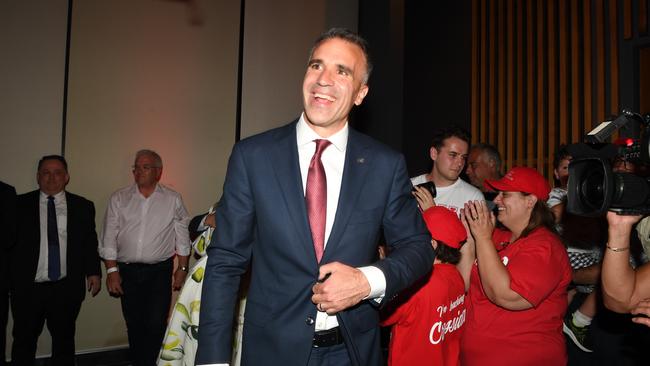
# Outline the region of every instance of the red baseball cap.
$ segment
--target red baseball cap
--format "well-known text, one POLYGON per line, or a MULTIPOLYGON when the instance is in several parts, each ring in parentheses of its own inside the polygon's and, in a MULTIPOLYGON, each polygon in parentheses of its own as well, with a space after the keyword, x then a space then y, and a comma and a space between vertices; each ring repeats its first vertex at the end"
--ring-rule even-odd
POLYGON ((525 167, 514 167, 503 177, 498 180, 485 180, 484 186, 487 188, 502 191, 511 191, 528 193, 534 195, 539 199, 545 201, 548 199, 551 188, 547 181, 536 169, 525 167))
POLYGON ((427 227, 430 232, 433 239, 442 242, 448 246, 454 248, 460 248, 462 242, 467 239, 466 231, 457 214, 442 206, 433 206, 422 213, 427 227))

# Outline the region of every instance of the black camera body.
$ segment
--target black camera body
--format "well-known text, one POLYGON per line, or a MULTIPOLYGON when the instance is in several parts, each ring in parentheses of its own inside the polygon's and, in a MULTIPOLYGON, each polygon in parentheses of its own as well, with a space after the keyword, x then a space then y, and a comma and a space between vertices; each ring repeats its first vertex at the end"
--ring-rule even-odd
POLYGON ((427 181, 427 182, 415 185, 417 186, 415 187, 421 187, 426 188, 429 192, 431 194, 432 198, 436 198, 437 193, 435 185, 432 181, 427 181))
POLYGON ((601 216, 609 210, 622 214, 634 215, 639 214, 650 214, 650 179, 642 177, 629 173, 614 173, 609 160, 601 157, 587 157, 574 160, 569 164, 569 173, 567 211, 580 216, 594 217, 601 216))
POLYGON ((630 173, 619 173, 613 172, 610 160, 617 155, 638 165, 650 165, 650 135, 647 130, 650 123, 650 115, 641 116, 625 110, 616 120, 604 122, 586 136, 586 141, 592 145, 576 144, 569 149, 570 154, 574 157, 569 166, 569 174, 567 204, 567 211, 573 214, 590 217, 603 216, 608 210, 627 215, 644 214, 650 214, 650 179, 630 173), (619 128, 629 123, 636 124, 637 138, 626 138, 623 145, 603 144, 606 138, 619 128))

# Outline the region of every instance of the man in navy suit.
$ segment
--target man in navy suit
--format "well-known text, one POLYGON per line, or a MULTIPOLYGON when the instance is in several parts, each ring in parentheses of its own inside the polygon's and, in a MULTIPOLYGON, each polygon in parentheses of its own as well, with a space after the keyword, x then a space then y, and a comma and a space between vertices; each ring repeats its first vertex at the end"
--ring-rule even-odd
POLYGON ((217 229, 208 250, 208 259, 203 286, 196 365, 221 365, 230 363, 233 313, 241 276, 250 266, 251 278, 246 306, 242 354, 242 365, 381 365, 377 307, 430 270, 434 258, 429 237, 413 198, 404 160, 400 154, 348 127, 348 116, 352 106, 361 104, 368 91, 367 81, 371 70, 365 41, 355 34, 343 29, 333 29, 320 36, 312 50, 303 83, 304 112, 297 121, 239 142, 233 148, 221 199, 216 209, 217 229), (319 184, 325 180, 326 199, 311 199, 310 176, 316 155, 320 159, 325 177, 316 179, 319 184), (378 260, 377 247, 381 228, 391 253, 383 260, 378 260), (312 207, 322 206, 324 215, 312 215, 312 207))
POLYGON ((16 204, 17 238, 10 257, 11 279, 11 307, 14 323, 13 332, 12 365, 34 365, 38 338, 46 323, 52 339, 52 365, 75 365, 75 323, 87 290, 94 296, 100 291, 101 285, 100 279, 101 273, 97 236, 95 229, 95 210, 92 202, 80 196, 64 191, 69 179, 67 162, 61 155, 49 155, 42 158, 38 163, 37 178, 39 189, 18 196, 16 204))

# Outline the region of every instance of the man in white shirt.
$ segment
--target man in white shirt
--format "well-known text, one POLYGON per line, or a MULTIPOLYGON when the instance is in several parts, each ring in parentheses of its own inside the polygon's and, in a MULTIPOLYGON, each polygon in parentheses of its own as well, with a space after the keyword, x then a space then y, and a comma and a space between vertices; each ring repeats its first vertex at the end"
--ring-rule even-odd
POLYGON ((361 104, 368 91, 367 81, 371 70, 365 41, 351 31, 332 28, 317 40, 311 52, 303 83, 303 112, 299 119, 287 125, 238 142, 231 155, 222 196, 216 209, 216 228, 209 248, 202 293, 196 365, 222 365, 231 362, 233 313, 241 277, 251 266, 251 279, 247 297, 241 362, 243 366, 286 365, 380 366, 378 306, 428 272, 433 261, 430 238, 413 199, 403 156, 348 126, 348 115, 353 106, 361 104), (385 260, 377 260, 378 237, 382 228, 390 251, 385 260))
POLYGON ((189 217, 180 194, 159 183, 162 173, 162 158, 152 150, 139 150, 136 155, 133 173, 135 184, 118 190, 111 195, 106 211, 103 234, 99 252, 105 263, 107 275, 106 284, 110 294, 121 299, 123 314, 126 322, 133 365, 154 365, 164 336, 172 289, 180 290, 187 275, 190 245, 187 227, 189 217), (178 260, 178 266, 172 277, 174 255, 178 260))
POLYGON ((471 200, 484 200, 483 194, 475 187, 464 181, 460 177, 467 159, 470 140, 468 131, 456 126, 451 126, 436 131, 433 137, 429 155, 433 161, 433 167, 429 173, 411 178, 411 182, 415 188, 414 194, 422 211, 434 205, 441 205, 459 214, 465 203, 471 200), (436 187, 437 194, 435 198, 427 190, 416 186, 429 181, 433 182, 436 187))

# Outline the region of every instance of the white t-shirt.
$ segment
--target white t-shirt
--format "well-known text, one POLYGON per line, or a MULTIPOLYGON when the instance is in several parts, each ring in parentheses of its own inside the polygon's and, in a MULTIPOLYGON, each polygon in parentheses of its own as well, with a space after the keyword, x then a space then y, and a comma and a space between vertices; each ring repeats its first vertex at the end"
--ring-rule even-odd
MULTIPOLYGON (((437 194, 435 200, 436 205, 444 206, 460 215, 460 209, 463 208, 465 203, 471 200, 485 200, 482 192, 470 184, 459 178, 451 185, 444 187, 436 187, 437 194)), ((411 178, 411 181, 414 186, 420 184, 427 182, 426 174, 425 174, 411 178)))

